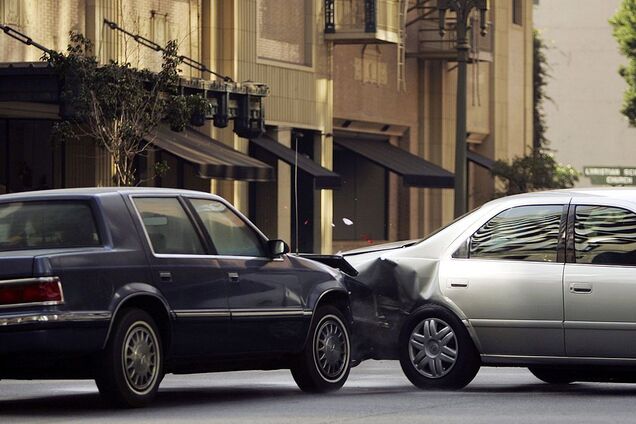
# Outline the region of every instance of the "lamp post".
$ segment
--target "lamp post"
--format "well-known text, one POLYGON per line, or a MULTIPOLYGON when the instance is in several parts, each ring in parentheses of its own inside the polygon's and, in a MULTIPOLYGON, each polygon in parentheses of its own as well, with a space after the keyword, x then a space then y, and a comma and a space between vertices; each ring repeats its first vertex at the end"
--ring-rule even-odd
POLYGON ((467 68, 470 46, 467 35, 470 16, 474 10, 479 10, 480 18, 480 27, 482 36, 486 34, 487 27, 486 14, 488 7, 488 0, 439 0, 438 4, 440 36, 444 36, 445 32, 446 14, 449 10, 456 13, 456 41, 458 69, 456 113, 456 138, 454 216, 458 217, 467 211, 467 150, 466 142, 467 132, 466 126, 467 114, 467 68))

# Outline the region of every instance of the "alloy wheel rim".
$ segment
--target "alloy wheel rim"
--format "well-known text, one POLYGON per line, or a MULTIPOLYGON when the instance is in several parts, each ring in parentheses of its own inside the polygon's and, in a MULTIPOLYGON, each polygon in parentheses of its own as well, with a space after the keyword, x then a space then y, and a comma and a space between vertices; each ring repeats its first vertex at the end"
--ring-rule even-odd
POLYGON ((122 363, 126 382, 130 389, 139 394, 145 394, 151 391, 157 378, 159 369, 159 355, 157 338, 152 328, 146 323, 140 321, 131 326, 128 331, 124 340, 122 355, 122 363))
POLYGON ((328 316, 324 319, 317 328, 314 347, 314 356, 318 369, 324 378, 329 381, 337 381, 346 368, 349 353, 348 346, 348 337, 341 322, 335 317, 328 316))
POLYGON ((409 338, 409 356, 412 366, 423 376, 434 379, 441 378, 447 375, 452 369, 457 362, 458 354, 458 345, 456 336, 451 326, 443 320, 436 318, 427 318, 414 327, 409 338))

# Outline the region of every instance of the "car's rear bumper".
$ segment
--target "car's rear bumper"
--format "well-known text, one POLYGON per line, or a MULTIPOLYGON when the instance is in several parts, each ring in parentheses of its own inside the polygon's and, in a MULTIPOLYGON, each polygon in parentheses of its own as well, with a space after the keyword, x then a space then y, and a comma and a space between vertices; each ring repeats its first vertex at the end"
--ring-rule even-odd
POLYGON ((13 354, 40 353, 46 354, 65 353, 88 353, 100 350, 104 343, 108 330, 111 317, 111 313, 106 311, 90 312, 82 311, 80 312, 37 312, 6 314, 0 314, 0 355, 13 354))

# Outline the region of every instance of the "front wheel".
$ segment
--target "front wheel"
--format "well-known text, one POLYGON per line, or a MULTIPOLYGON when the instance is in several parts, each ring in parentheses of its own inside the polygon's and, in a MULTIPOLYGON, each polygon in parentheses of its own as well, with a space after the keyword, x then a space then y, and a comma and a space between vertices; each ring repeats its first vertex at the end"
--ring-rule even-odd
POLYGON ((435 389, 450 390, 463 388, 472 381, 480 368, 480 361, 478 353, 465 327, 457 317, 449 311, 436 305, 430 305, 422 308, 414 313, 412 317, 405 324, 400 335, 400 364, 407 378, 416 386, 423 389, 435 389))
POLYGON ((139 407, 147 405, 154 399, 163 375, 163 351, 159 332, 153 318, 146 312, 139 309, 129 309, 124 311, 113 328, 113 332, 102 355, 102 367, 95 379, 100 393, 105 399, 118 406, 127 407, 139 407))
POLYGON ((338 309, 332 306, 325 306, 317 309, 313 322, 310 328, 310 337, 303 351, 295 359, 291 370, 293 377, 300 389, 306 392, 321 393, 340 389, 346 381, 350 371, 351 362, 349 333, 344 316, 338 309))

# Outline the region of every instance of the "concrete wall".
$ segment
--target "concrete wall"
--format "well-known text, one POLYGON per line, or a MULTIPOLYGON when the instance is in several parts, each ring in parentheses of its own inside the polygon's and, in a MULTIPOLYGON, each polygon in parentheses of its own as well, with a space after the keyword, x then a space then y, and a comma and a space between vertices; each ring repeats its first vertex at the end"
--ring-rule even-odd
MULTIPOLYGON (((400 146, 452 172, 454 168, 456 96, 457 74, 455 62, 425 57, 408 59, 406 69, 407 90, 403 92, 397 89, 397 72, 395 46, 368 46, 336 46, 334 53, 334 115, 337 123, 352 119, 351 127, 362 133, 379 133, 378 128, 385 124, 395 124, 400 146), (377 67, 377 76, 369 79, 365 61, 377 67)), ((467 128, 472 149, 487 157, 508 160, 525 153, 532 139, 532 5, 530 1, 523 1, 522 25, 512 23, 512 1, 494 0, 491 4, 490 16, 494 41, 492 61, 471 64, 468 68, 468 117, 467 128)), ((388 195, 391 201, 399 203, 399 211, 389 216, 389 226, 405 226, 407 231, 398 231, 399 238, 424 236, 453 219, 453 189, 411 189, 398 191, 390 186, 388 195)), ((469 206, 476 207, 491 199, 494 194, 494 182, 489 172, 469 163, 469 206)), ((418 36, 416 24, 408 30, 408 52, 416 53, 418 36)))
MULTIPOLYGON (((0 21, 28 35, 35 41, 55 50, 65 50, 68 42, 68 33, 72 30, 84 32, 85 27, 84 23, 85 17, 85 2, 78 0, 42 0, 37 2, 24 0, 0 0, 0 21)), ((3 35, 0 42, 0 61, 5 62, 36 61, 40 59, 42 52, 32 46, 28 46, 3 35)))
MULTIPOLYGON (((549 48, 546 53, 551 75, 546 90, 552 100, 545 103, 547 130, 546 135, 558 161, 573 166, 582 173, 583 166, 634 166, 636 155, 636 130, 630 127, 620 111, 626 83, 618 73, 619 66, 627 61, 618 51, 618 45, 612 34, 612 29, 608 21, 615 13, 620 4, 621 0, 540 0, 535 9, 535 25, 540 31, 549 48)), ((591 186, 589 178, 581 176, 579 186, 591 186)))
MULTIPOLYGON (((267 124, 273 127, 271 135, 287 146, 291 145, 291 129, 313 130, 316 150, 315 160, 328 169, 332 167, 332 87, 330 50, 321 38, 324 26, 322 2, 311 0, 304 1, 294 0, 296 8, 280 9, 280 0, 269 0, 269 4, 281 11, 278 22, 267 22, 274 27, 288 25, 296 32, 298 26, 305 26, 305 48, 302 65, 292 57, 282 56, 275 60, 276 52, 281 53, 280 48, 274 48, 272 38, 281 38, 280 44, 290 41, 292 35, 273 31, 263 31, 261 38, 268 37, 265 44, 259 38, 259 7, 264 6, 257 0, 227 0, 203 4, 204 56, 209 52, 208 62, 237 81, 253 81, 266 83, 270 88, 270 94, 264 102, 267 124), (297 8, 304 8, 304 13, 299 14, 297 8)), ((277 208, 280 215, 277 224, 277 237, 290 241, 291 213, 291 167, 278 160, 277 180, 278 184, 277 208)), ((316 210, 314 215, 316 251, 331 251, 331 192, 327 190, 315 191, 316 210)), ((249 210, 247 184, 240 182, 218 184, 218 192, 231 200, 242 212, 249 210)), ((214 129, 212 135, 232 145, 237 149, 247 153, 247 141, 234 136, 229 129, 222 130, 214 129)))

